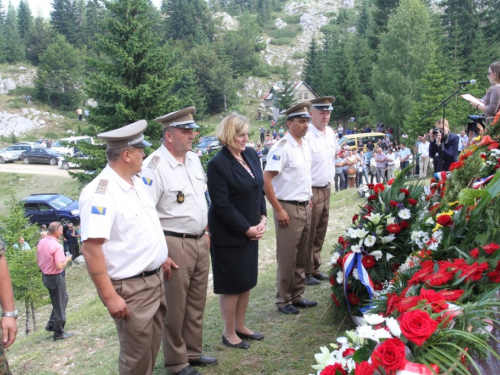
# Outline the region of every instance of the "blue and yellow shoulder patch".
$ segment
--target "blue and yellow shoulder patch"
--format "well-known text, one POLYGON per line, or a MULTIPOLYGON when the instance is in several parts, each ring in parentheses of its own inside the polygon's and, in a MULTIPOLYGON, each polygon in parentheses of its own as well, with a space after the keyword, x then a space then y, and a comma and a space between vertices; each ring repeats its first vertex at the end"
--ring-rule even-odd
POLYGON ((150 186, 152 186, 153 180, 151 178, 143 177, 142 178, 142 179, 145 185, 150 186))
POLYGON ((274 154, 272 158, 272 160, 277 160, 278 162, 281 158, 281 155, 274 154))
POLYGON ((106 207, 94 206, 92 206, 91 213, 92 214, 101 215, 105 215, 106 213, 106 207))

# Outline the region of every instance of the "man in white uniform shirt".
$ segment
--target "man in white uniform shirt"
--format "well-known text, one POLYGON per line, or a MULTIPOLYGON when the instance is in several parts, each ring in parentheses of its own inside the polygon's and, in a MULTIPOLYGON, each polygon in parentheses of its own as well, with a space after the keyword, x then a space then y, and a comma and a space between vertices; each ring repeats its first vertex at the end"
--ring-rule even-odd
POLYGON ((268 200, 273 207, 276 233, 277 268, 277 287, 276 304, 279 311, 285 314, 299 314, 297 307, 305 308, 316 306, 318 302, 306 300, 302 298, 305 288, 305 267, 308 254, 308 241, 311 219, 311 199, 312 195, 311 176, 311 153, 308 143, 302 138, 307 134, 311 102, 302 102, 286 111, 288 132, 283 139, 271 148, 267 157, 267 163, 264 173, 264 189, 268 200))
POLYGON ((140 173, 144 155, 144 148, 151 145, 144 140, 143 133, 147 126, 145 119, 118 129, 99 134, 98 137, 106 141, 107 148, 106 153, 108 164, 96 178, 83 189, 79 200, 80 206, 82 249, 88 271, 104 304, 115 321, 120 344, 119 363, 119 373, 130 375, 152 374, 160 345, 166 311, 166 303, 163 288, 164 269, 169 269, 167 264, 168 252, 167 246, 156 210, 142 180, 136 175, 140 173))
POLYGON ((165 292, 168 309, 165 322, 163 345, 165 367, 176 375, 196 375, 201 374, 193 366, 203 366, 217 363, 217 359, 202 356, 203 315, 206 303, 209 263, 209 235, 207 225, 207 203, 205 197, 205 174, 198 156, 191 151, 194 138, 194 129, 199 128, 194 122, 195 107, 188 107, 156 119, 163 126, 163 144, 144 161, 141 176, 157 210, 169 249, 169 256, 173 262, 172 279, 165 281, 165 292))
POLYGON ((430 144, 425 137, 422 136, 420 140, 421 141, 419 145, 418 146, 418 154, 420 154, 419 162, 420 174, 420 178, 425 178, 427 174, 429 163, 430 165, 430 161, 429 150, 430 144))
POLYGON ((311 225, 308 244, 308 255, 306 261, 305 273, 306 277, 306 285, 315 285, 320 284, 320 280, 328 280, 329 276, 320 272, 321 260, 321 253, 326 234, 328 224, 330 204, 331 184, 334 180, 335 176, 335 167, 334 163, 335 153, 341 150, 335 137, 332 128, 328 126, 332 109, 332 102, 336 99, 331 96, 317 98, 311 101, 311 125, 305 138, 309 144, 311 150, 312 164, 311 168, 312 180, 312 206, 311 225))

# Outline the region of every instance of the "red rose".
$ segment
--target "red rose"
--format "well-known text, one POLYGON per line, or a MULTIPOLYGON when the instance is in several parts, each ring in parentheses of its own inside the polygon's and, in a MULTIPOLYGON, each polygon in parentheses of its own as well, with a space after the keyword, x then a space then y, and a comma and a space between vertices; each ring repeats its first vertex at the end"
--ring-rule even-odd
POLYGON ((393 184, 395 179, 393 178, 387 181, 387 185, 390 186, 393 184))
POLYGON ((320 375, 338 375, 339 372, 342 375, 346 375, 346 371, 344 369, 341 364, 337 363, 333 364, 335 365, 330 365, 324 368, 320 373, 320 375))
POLYGON ((408 229, 410 226, 408 222, 403 220, 400 224, 401 229, 408 229))
POLYGON ((370 201, 375 201, 377 199, 377 195, 370 195, 367 199, 370 201))
POLYGON ((398 203, 399 202, 394 201, 390 201, 390 206, 395 207, 397 207, 398 203))
POLYGON ((408 196, 410 194, 409 190, 402 188, 401 187, 400 192, 405 194, 405 196, 408 196))
POLYGON ((375 257, 370 255, 366 256, 363 256, 362 261, 362 265, 367 269, 373 268, 375 265, 375 257))
POLYGON ((427 312, 420 310, 413 310, 404 314, 400 319, 400 327, 403 334, 408 340, 420 346, 436 331, 439 323, 435 320, 431 318, 427 312))
POLYGON ((342 357, 344 358, 350 356, 352 356, 356 351, 356 350, 352 348, 348 348, 342 353, 342 357))
POLYGON ((453 224, 453 220, 452 220, 451 216, 447 215, 441 215, 436 219, 437 223, 443 226, 450 226, 453 224))
POLYGON ((373 189, 375 185, 373 184, 367 184, 367 186, 369 189, 373 189))
POLYGON ((386 229, 389 233, 393 233, 396 234, 400 232, 401 231, 401 227, 397 224, 393 223, 394 224, 389 224, 386 228, 386 229))
POLYGON ((359 304, 360 303, 360 299, 356 294, 352 293, 348 293, 347 299, 350 304, 355 306, 359 304))
POLYGON ((385 189, 384 185, 380 183, 376 184, 373 188, 374 192, 378 194, 379 192, 383 192, 385 189))
POLYGON ((496 271, 491 271, 493 272, 489 272, 487 275, 490 281, 496 283, 500 283, 500 273, 496 271))
POLYGON ((334 294, 332 292, 331 296, 336 306, 339 307, 342 305, 340 303, 334 294))
POLYGON ((355 371, 354 375, 373 375, 376 368, 375 365, 371 364, 366 361, 364 361, 360 363, 356 363, 355 371))
POLYGON ((418 203, 418 201, 414 199, 410 198, 408 198, 408 204, 411 205, 417 205, 418 203))
POLYGON ((374 349, 371 356, 372 363, 378 368, 380 366, 390 374, 394 374, 398 370, 402 369, 406 364, 406 359, 405 346, 403 342, 399 339, 395 338, 390 338, 385 341, 374 349))

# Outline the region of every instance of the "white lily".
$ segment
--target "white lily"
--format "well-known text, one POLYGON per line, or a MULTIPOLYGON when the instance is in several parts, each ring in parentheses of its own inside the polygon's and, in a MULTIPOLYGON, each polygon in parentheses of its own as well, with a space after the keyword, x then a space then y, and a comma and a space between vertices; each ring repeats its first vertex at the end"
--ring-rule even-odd
POLYGON ((378 212, 377 214, 371 213, 369 217, 368 215, 368 220, 374 224, 374 225, 378 225, 380 223, 381 219, 381 216, 378 212))
POLYGON ((395 222, 395 218, 391 216, 389 216, 386 220, 387 225, 393 224, 395 222))
POLYGON ((378 250, 374 251, 373 251, 369 253, 371 255, 375 257, 376 261, 379 261, 383 256, 383 255, 382 251, 378 250))
POLYGON ((386 253, 386 260, 388 261, 393 258, 395 257, 395 256, 389 253, 386 253))
POLYGON ((435 223, 434 221, 430 216, 425 222, 426 225, 434 225, 435 223))
POLYGON ((395 238, 395 236, 392 232, 390 235, 382 237, 382 243, 385 244, 386 244, 393 241, 395 238))
POLYGON ((366 237, 366 236, 369 232, 365 229, 363 228, 359 228, 361 229, 357 229, 356 233, 358 238, 362 239, 366 237))

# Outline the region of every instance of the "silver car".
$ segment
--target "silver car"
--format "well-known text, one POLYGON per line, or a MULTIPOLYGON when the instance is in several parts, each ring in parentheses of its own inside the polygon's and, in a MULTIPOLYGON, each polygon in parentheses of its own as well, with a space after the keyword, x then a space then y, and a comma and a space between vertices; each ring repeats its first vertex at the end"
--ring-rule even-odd
POLYGON ((21 144, 22 143, 18 144, 15 144, 4 149, 7 152, 17 155, 17 159, 15 160, 21 160, 21 155, 23 152, 31 150, 33 148, 31 145, 23 143, 21 144))
POLYGON ((10 152, 7 151, 3 149, 0 149, 0 164, 11 162, 13 162, 17 160, 19 160, 17 154, 10 152))

